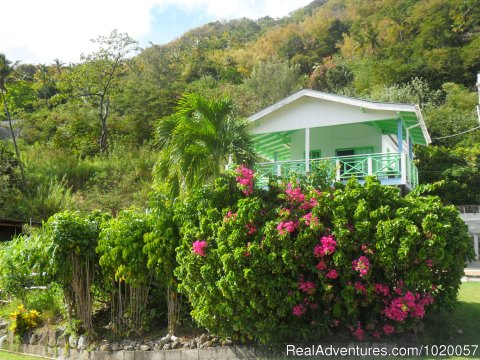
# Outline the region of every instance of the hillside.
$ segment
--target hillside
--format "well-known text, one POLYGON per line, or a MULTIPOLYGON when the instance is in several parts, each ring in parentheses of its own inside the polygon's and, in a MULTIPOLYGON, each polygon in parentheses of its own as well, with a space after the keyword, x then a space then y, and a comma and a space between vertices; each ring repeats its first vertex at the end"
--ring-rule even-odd
MULTIPOLYGON (((480 68, 480 0, 317 0, 283 18, 241 19, 210 23, 190 31, 167 45, 152 45, 140 51, 133 59, 122 58, 121 67, 116 68, 114 80, 103 98, 83 96, 100 90, 106 64, 87 58, 78 64, 14 65, 6 85, 6 98, 11 115, 19 124, 19 145, 27 179, 21 180, 20 170, 5 159, 1 160, 15 170, 1 173, 2 179, 8 179, 8 191, 0 193, 0 213, 4 216, 44 219, 60 209, 68 208, 86 210, 98 207, 115 213, 129 206, 145 207, 151 182, 151 170, 158 156, 154 138, 156 121, 172 113, 180 96, 185 93, 196 92, 208 96, 228 95, 234 99, 241 114, 247 116, 304 87, 367 99, 421 104, 433 143, 430 147, 417 149, 417 164, 422 182, 445 180, 447 185, 437 191, 447 203, 465 204, 480 203, 480 133, 473 131, 459 136, 437 139, 465 131, 477 125, 475 81, 480 68), (108 98, 108 120, 103 124, 97 114, 108 98), (105 133, 105 150, 99 145, 100 133, 105 133)), ((4 141, 4 157, 13 157, 13 147, 4 141)), ((127 38, 116 37, 125 46, 133 45, 127 38)))

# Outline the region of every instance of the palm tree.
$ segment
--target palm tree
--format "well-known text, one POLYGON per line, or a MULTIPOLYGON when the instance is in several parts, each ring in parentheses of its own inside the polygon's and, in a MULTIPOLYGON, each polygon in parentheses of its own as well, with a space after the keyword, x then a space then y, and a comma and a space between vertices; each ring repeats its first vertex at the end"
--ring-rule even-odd
POLYGON ((156 175, 161 179, 167 180, 171 193, 176 195, 209 182, 219 176, 224 165, 230 160, 239 164, 252 164, 256 157, 253 148, 253 142, 249 130, 249 121, 237 117, 233 100, 225 97, 209 100, 198 94, 186 94, 179 101, 175 113, 161 120, 157 129, 157 140, 161 150, 160 158, 156 166, 156 175))
POLYGON ((21 172, 22 179, 22 183, 25 184, 25 177, 22 163, 20 157, 19 151, 16 140, 15 134, 13 128, 11 117, 5 95, 7 90, 5 84, 12 72, 14 68, 17 63, 13 64, 7 59, 5 54, 0 53, 0 92, 3 102, 5 113, 7 117, 16 154, 19 164, 21 172))

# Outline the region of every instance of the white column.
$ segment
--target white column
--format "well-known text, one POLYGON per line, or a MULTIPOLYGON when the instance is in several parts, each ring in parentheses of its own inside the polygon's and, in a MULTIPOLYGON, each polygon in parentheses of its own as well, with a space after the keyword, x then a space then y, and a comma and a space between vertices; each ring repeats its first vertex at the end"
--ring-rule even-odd
POLYGON ((310 171, 310 128, 305 128, 305 169, 306 173, 309 173, 310 171))
POLYGON ((407 184, 407 163, 406 154, 402 152, 400 155, 401 156, 400 161, 401 179, 401 184, 403 185, 407 184))
POLYGON ((339 159, 337 157, 335 161, 336 171, 336 181, 340 181, 341 179, 341 164, 339 159))

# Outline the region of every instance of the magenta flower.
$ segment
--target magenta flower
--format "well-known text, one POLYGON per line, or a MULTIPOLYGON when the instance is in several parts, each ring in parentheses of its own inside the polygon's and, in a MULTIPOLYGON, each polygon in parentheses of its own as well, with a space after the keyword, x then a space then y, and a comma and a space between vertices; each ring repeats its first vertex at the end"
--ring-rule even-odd
POLYGON ((321 244, 317 244, 314 249, 314 253, 315 257, 322 257, 325 255, 331 255, 335 252, 336 248, 336 242, 332 235, 328 235, 330 236, 323 236, 321 240, 321 244))
POLYGON ((381 284, 376 284, 375 283, 374 290, 377 294, 385 296, 389 296, 390 292, 389 287, 385 285, 381 284))
POLYGON ((361 277, 365 276, 368 274, 369 268, 369 263, 368 258, 364 256, 360 256, 358 259, 353 261, 352 264, 352 268, 357 271, 358 271, 361 277))
POLYGON ((232 213, 230 210, 224 218, 224 222, 229 222, 231 220, 236 220, 237 216, 237 213, 232 213))
POLYGON ((309 210, 316 206, 318 203, 316 199, 314 198, 310 198, 309 200, 304 202, 300 207, 300 209, 305 210, 309 210))
POLYGON ((385 324, 383 327, 384 333, 387 335, 391 334, 395 332, 395 330, 394 326, 393 326, 389 324, 385 324))
POLYGON ((406 303, 403 298, 394 298, 390 303, 385 309, 384 311, 386 316, 392 320, 401 321, 405 320, 407 318, 409 310, 409 306, 406 303))
POLYGON ((305 224, 308 226, 312 225, 310 224, 317 225, 318 225, 318 218, 315 216, 312 217, 312 213, 310 212, 308 213, 302 217, 305 221, 305 224))
POLYGON ((320 270, 321 271, 325 270, 327 266, 325 262, 323 260, 321 261, 316 265, 316 269, 320 270))
POLYGON ((248 231, 248 235, 250 235, 254 234, 257 230, 256 225, 251 222, 250 222, 246 225, 245 226, 248 231))
POLYGON ((316 286, 313 282, 301 280, 298 285, 298 288, 305 293, 310 294, 310 295, 314 294, 316 290, 316 286))
POLYGON ((302 304, 297 304, 299 305, 295 305, 292 310, 293 315, 300 317, 304 315, 307 310, 307 308, 302 304))
POLYGON ((302 193, 300 188, 292 188, 292 184, 290 183, 287 184, 287 188, 284 192, 288 195, 289 201, 294 202, 303 203, 305 200, 305 195, 303 194, 302 193))
POLYGON ((277 229, 280 235, 283 235, 285 232, 286 231, 289 233, 291 233, 296 229, 298 225, 298 221, 289 221, 285 222, 280 222, 278 226, 277 225, 277 229))
POLYGON ((364 338, 364 333, 365 333, 361 326, 361 325, 360 321, 357 325, 357 327, 353 332, 354 336, 359 340, 363 340, 364 338))
POLYGON ((235 171, 237 175, 236 178, 237 184, 244 194, 248 196, 249 195, 253 193, 253 180, 254 174, 253 170, 250 169, 243 165, 241 165, 235 171))
POLYGON ((333 269, 329 271, 326 276, 331 279, 335 279, 339 276, 337 271, 334 269, 333 269))
POLYGON ((198 255, 204 257, 206 256, 205 251, 206 246, 207 248, 207 242, 204 240, 200 241, 199 239, 192 244, 192 251, 198 255))
POLYGON ((366 286, 361 283, 357 281, 356 283, 355 281, 354 287, 356 291, 361 293, 365 295, 367 291, 366 290, 366 286))

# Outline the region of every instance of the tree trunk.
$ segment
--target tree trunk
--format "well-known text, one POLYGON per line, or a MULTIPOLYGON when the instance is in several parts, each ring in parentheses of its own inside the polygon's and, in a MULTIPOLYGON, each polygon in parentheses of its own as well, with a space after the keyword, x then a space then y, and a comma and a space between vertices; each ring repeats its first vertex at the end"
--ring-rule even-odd
POLYGON ((108 149, 107 138, 107 120, 109 112, 109 100, 108 96, 101 96, 100 101, 100 111, 99 115, 101 124, 100 149, 100 153, 104 154, 106 153, 108 149))
POLYGON ((5 111, 9 125, 10 130, 16 154, 18 160, 21 173, 22 182, 22 186, 24 190, 26 184, 25 180, 25 176, 22 162, 20 156, 19 150, 17 144, 15 134, 13 128, 11 117, 10 113, 9 112, 8 105, 6 101, 5 94, 3 89, 1 89, 1 93, 3 101, 5 111))

